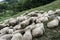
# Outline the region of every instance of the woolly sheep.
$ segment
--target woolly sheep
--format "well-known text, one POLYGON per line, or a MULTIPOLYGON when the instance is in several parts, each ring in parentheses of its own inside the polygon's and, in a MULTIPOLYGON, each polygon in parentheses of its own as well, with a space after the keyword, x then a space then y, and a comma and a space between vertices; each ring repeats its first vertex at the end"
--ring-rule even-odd
POLYGON ((49 10, 48 13, 48 15, 52 15, 56 13, 52 10, 49 10))
POLYGON ((13 26, 17 24, 18 23, 17 19, 13 18, 10 18, 8 22, 11 26, 13 26))
POLYGON ((11 40, 12 36, 12 34, 6 34, 0 37, 0 38, 8 40, 11 40))
POLYGON ((34 22, 36 22, 36 19, 38 19, 38 17, 30 17, 29 19, 31 24, 34 22))
POLYGON ((47 27, 49 28, 53 28, 57 26, 58 26, 59 22, 58 19, 55 19, 47 23, 47 27))
POLYGON ((19 33, 23 33, 25 30, 26 29, 23 30, 22 28, 21 30, 17 30, 12 33, 13 34, 19 33))
POLYGON ((43 22, 48 21, 48 17, 42 17, 37 20, 39 20, 43 22))
POLYGON ((11 34, 15 31, 12 29, 8 29, 8 33, 11 34))
POLYGON ((11 40, 23 40, 22 35, 21 33, 15 33, 17 34, 13 34, 13 36, 11 40))
POLYGON ((54 11, 58 14, 60 14, 60 9, 56 9, 56 11, 54 11))
POLYGON ((57 16, 57 17, 60 22, 60 16, 57 16))
POLYGON ((14 27, 12 28, 15 30, 19 30, 21 27, 21 25, 19 24, 14 27))
POLYGON ((30 17, 28 16, 21 16, 17 17, 17 19, 20 23, 21 22, 28 19, 30 17))
POLYGON ((47 12, 44 12, 43 15, 44 17, 48 17, 49 16, 47 12))
POLYGON ((38 14, 37 14, 39 18, 43 16, 44 15, 40 13, 38 14))
POLYGON ((28 20, 30 19, 26 20, 20 23, 21 24, 21 28, 24 28, 30 24, 30 20, 28 20))
POLYGON ((32 40, 32 36, 31 31, 32 30, 28 29, 24 32, 26 33, 23 35, 23 40, 32 40))
POLYGON ((40 13, 38 11, 34 11, 27 14, 27 15, 31 17, 35 17, 39 15, 36 14, 40 13))
POLYGON ((43 35, 44 31, 45 31, 43 23, 39 23, 41 24, 37 24, 35 29, 32 30, 32 35, 33 37, 37 37, 43 35))
POLYGON ((0 40, 7 40, 5 39, 4 39, 0 38, 0 40))
POLYGON ((5 26, 6 28, 6 24, 0 24, 0 29, 4 28, 5 26))
POLYGON ((32 23, 32 24, 26 27, 25 30, 28 29, 33 30, 35 27, 35 23, 32 23))
POLYGON ((1 35, 2 34, 6 34, 9 29, 9 27, 6 27, 0 30, 1 35))
POLYGON ((36 24, 39 23, 41 23, 41 20, 38 19, 40 18, 36 19, 36 24))

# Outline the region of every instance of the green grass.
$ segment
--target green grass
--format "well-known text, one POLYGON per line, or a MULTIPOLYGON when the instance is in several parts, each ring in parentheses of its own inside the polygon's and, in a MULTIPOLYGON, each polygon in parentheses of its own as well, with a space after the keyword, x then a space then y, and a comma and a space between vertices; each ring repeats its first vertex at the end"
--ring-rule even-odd
POLYGON ((0 16, 0 21, 1 21, 8 18, 12 17, 16 17, 26 12, 26 11, 30 12, 36 10, 40 10, 38 11, 43 10, 45 11, 58 9, 60 8, 60 0, 55 0, 55 1, 50 3, 43 6, 38 7, 36 8, 32 8, 29 10, 24 11, 20 12, 13 16, 11 16, 8 14, 7 13, 4 17, 3 14, 1 18, 0 16))

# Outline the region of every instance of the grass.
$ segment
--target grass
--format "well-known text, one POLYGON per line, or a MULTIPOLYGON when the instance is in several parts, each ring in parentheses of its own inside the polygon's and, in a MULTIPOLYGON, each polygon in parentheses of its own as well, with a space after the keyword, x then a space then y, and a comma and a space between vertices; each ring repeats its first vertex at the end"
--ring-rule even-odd
POLYGON ((43 6, 38 7, 36 8, 32 8, 29 10, 24 11, 20 12, 13 16, 7 15, 0 17, 0 21, 1 21, 8 18, 12 17, 16 17, 26 12, 26 11, 30 12, 36 10, 40 10, 38 11, 43 10, 45 11, 58 9, 60 8, 60 0, 55 0, 55 1, 50 3, 43 6), (6 17, 5 18, 5 16, 6 16, 6 17))
MULTIPOLYGON (((24 13, 28 11, 28 13, 35 10, 40 10, 38 11, 42 10, 46 11, 53 10, 60 9, 60 0, 57 0, 53 2, 46 5, 35 8, 31 8, 30 10, 25 10, 27 11, 20 12, 13 16, 5 17, 1 17, 0 20, 1 21, 5 19, 7 19, 11 17, 15 17, 19 16, 24 13)), ((41 37, 35 38, 32 40, 60 40, 60 25, 53 29, 51 29, 47 28, 46 23, 45 26, 45 30, 46 28, 44 35, 41 37)))

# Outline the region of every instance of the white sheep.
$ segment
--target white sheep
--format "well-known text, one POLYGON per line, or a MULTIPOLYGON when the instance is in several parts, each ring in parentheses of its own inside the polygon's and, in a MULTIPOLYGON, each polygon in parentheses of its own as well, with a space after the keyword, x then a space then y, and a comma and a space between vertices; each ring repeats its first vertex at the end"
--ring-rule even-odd
POLYGON ((11 40, 23 40, 22 34, 20 33, 15 33, 17 34, 13 34, 13 36, 11 40))
POLYGON ((44 22, 48 21, 48 17, 44 17, 44 16, 38 19, 39 20, 42 22, 44 22))
POLYGON ((56 9, 56 11, 54 11, 58 14, 60 14, 60 9, 56 9))
POLYGON ((6 28, 6 24, 0 24, 0 29, 4 28, 5 26, 6 28))
POLYGON ((57 16, 57 17, 60 22, 60 16, 57 16))
POLYGON ((9 40, 12 38, 12 34, 6 34, 0 37, 0 38, 4 39, 9 40))
POLYGON ((19 24, 14 27, 13 28, 14 30, 18 30, 21 29, 21 25, 19 24))
POLYGON ((48 15, 52 15, 56 13, 52 10, 49 10, 48 13, 48 15))
POLYGON ((38 23, 37 25, 36 23, 36 28, 32 30, 32 35, 33 37, 37 37, 43 35, 44 31, 45 31, 43 23, 38 23))
POLYGON ((27 29, 24 34, 23 36, 23 40, 32 40, 32 36, 31 31, 30 29, 27 29))
POLYGON ((44 12, 43 15, 44 17, 48 17, 49 16, 47 12, 44 12))
POLYGON ((20 23, 21 22, 28 19, 30 17, 28 16, 18 16, 17 19, 20 23))
POLYGON ((13 18, 10 18, 8 22, 11 26, 13 26, 17 24, 18 23, 17 19, 13 18))
POLYGON ((0 38, 0 40, 7 40, 5 39, 4 39, 0 38))
POLYGON ((29 19, 31 24, 34 22, 36 22, 36 19, 38 19, 38 17, 30 17, 29 19))
POLYGON ((26 27, 25 30, 27 29, 31 29, 32 30, 36 27, 34 22, 33 24, 32 22, 32 24, 26 27))
POLYGON ((15 31, 12 29, 8 29, 7 33, 8 32, 10 34, 11 34, 15 31))
POLYGON ((6 27, 0 30, 1 35, 2 34, 6 34, 8 32, 9 28, 10 27, 6 27))
POLYGON ((58 26, 59 22, 59 20, 57 19, 55 19, 47 23, 47 27, 49 28, 53 28, 57 26, 58 26))
POLYGON ((31 17, 35 17, 39 15, 36 14, 40 13, 38 11, 34 11, 27 14, 27 15, 31 17))
POLYGON ((30 24, 30 20, 28 19, 20 23, 21 24, 21 28, 24 28, 30 24))

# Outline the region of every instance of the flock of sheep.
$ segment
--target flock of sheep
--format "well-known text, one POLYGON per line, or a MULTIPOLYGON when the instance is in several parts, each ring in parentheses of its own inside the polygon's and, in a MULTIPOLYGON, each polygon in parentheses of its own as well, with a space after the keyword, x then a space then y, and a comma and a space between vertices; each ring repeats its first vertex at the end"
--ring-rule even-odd
POLYGON ((60 16, 56 14, 60 14, 60 9, 56 9, 55 11, 51 10, 47 11, 49 12, 38 11, 34 11, 27 14, 28 15, 19 16, 16 18, 12 18, 5 20, 4 21, 4 22, 0 24, 0 40, 33 40, 33 38, 41 36, 44 34, 45 30, 44 22, 47 22, 47 26, 45 27, 52 28, 57 27, 59 25, 60 17, 60 16), (51 21, 51 19, 52 19, 52 20, 51 21), (49 20, 50 20, 50 21, 49 22, 49 20))

